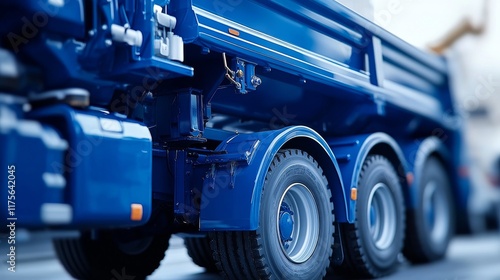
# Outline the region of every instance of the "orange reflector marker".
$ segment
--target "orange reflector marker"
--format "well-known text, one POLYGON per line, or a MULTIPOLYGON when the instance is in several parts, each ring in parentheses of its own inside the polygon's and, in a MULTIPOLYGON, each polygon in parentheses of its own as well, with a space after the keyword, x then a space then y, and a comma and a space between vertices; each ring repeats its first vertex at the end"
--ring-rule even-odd
POLYGON ((352 200, 356 201, 357 199, 357 188, 352 188, 351 191, 351 200, 352 200))
POLYGON ((228 31, 231 35, 238 36, 240 35, 240 32, 234 29, 230 28, 229 27, 228 31))
POLYGON ((131 217, 130 217, 132 221, 138 221, 142 220, 143 212, 143 206, 140 204, 131 204, 131 217))
POLYGON ((408 185, 412 185, 414 180, 414 176, 412 172, 408 172, 406 175, 406 180, 407 178, 408 185))

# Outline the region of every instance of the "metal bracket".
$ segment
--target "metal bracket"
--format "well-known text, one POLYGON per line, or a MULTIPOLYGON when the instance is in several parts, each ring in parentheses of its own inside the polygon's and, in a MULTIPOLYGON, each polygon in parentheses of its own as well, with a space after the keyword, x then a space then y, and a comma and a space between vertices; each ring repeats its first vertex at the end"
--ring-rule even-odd
POLYGON ((222 53, 223 57, 224 67, 226 71, 225 77, 236 87, 236 93, 246 94, 250 91, 254 91, 262 82, 260 78, 255 75, 255 69, 257 64, 238 58, 233 59, 233 68, 236 70, 232 70, 228 65, 225 53, 222 53))
POLYGON ((236 72, 231 70, 228 66, 226 57, 225 53, 222 53, 223 59, 224 67, 226 71, 225 77, 233 84, 235 85, 237 90, 241 90, 242 87, 240 83, 235 80, 236 72))

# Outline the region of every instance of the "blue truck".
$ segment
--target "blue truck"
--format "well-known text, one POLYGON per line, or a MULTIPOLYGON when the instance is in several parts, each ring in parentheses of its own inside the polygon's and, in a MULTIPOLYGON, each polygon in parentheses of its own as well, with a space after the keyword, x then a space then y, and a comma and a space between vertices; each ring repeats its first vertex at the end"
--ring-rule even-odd
POLYGON ((374 278, 390 274, 397 268, 401 253, 414 264, 442 259, 457 226, 463 221, 469 191, 458 116, 451 97, 446 60, 440 57, 422 52, 335 1, 261 0, 88 0, 21 0, 0 2, 0 116, 1 220, 15 228, 61 232, 53 241, 58 258, 71 276, 78 279, 110 279, 123 273, 140 279, 148 276, 160 265, 172 234, 184 234, 186 247, 194 262, 229 279, 322 279, 329 273, 340 276, 374 278))

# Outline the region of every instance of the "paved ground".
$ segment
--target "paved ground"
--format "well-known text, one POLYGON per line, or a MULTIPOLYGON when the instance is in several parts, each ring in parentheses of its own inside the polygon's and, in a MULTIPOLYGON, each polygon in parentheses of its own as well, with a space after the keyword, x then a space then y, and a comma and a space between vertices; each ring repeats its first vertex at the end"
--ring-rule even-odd
MULTIPOLYGON (((500 280, 500 233, 490 233, 477 236, 458 237, 453 240, 446 260, 433 264, 428 265, 412 266, 406 263, 393 275, 383 279, 388 280, 403 279, 412 280, 500 280)), ((5 280, 63 280, 72 279, 64 270, 55 257, 51 244, 47 238, 47 234, 25 235, 20 238, 26 240, 18 245, 16 273, 8 273, 6 259, 7 250, 4 237, 0 246, 0 279, 5 280)), ((191 262, 181 239, 177 237, 173 237, 166 257, 163 261, 161 267, 148 279, 155 280, 215 280, 220 278, 216 275, 205 273, 203 269, 195 265, 191 262)))

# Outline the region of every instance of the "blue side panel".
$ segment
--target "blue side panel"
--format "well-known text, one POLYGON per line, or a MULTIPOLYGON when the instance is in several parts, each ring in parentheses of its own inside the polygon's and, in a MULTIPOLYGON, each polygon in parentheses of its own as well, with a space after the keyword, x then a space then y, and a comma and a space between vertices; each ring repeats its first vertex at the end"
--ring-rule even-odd
MULTIPOLYGON (((203 192, 200 210, 200 230, 204 231, 213 230, 255 230, 258 226, 260 203, 262 188, 267 171, 275 155, 284 144, 298 138, 308 138, 314 140, 318 145, 323 147, 325 154, 333 164, 333 168, 338 176, 338 181, 330 180, 330 187, 338 189, 339 193, 344 191, 341 177, 335 157, 324 140, 316 133, 308 128, 299 126, 273 131, 269 131, 250 134, 242 134, 236 135, 224 141, 218 146, 217 150, 226 152, 211 158, 204 158, 198 161, 199 165, 208 165, 203 187, 203 192), (233 158, 229 162, 225 158, 233 158), (216 162, 227 162, 222 164, 216 162)), ((340 197, 336 201, 336 210, 346 216, 345 201, 340 197)))
POLYGON ((50 166, 54 163, 62 162, 68 145, 54 129, 50 127, 31 120, 21 120, 22 111, 21 104, 16 104, 14 99, 0 95, 0 163, 2 167, 1 172, 2 176, 0 190, 0 220, 15 219, 16 225, 21 226, 39 227, 44 225, 65 224, 71 222, 71 206, 64 202, 66 183, 62 170, 53 170, 50 166))
MULTIPOLYGON (((187 42, 201 46, 214 53, 226 52, 229 56, 245 59, 257 65, 256 72, 262 79, 262 83, 252 95, 237 98, 220 90, 212 101, 212 109, 216 112, 238 117, 266 121, 277 103, 281 105, 286 104, 296 117, 291 125, 305 125, 319 131, 324 128, 324 135, 363 133, 384 131, 388 128, 374 125, 364 131, 347 131, 337 123, 352 118, 355 129, 364 126, 363 112, 359 112, 358 116, 352 116, 351 112, 334 106, 342 104, 370 106, 375 108, 377 114, 391 118, 401 116, 405 125, 416 115, 424 116, 426 122, 421 126, 438 123, 448 126, 443 120, 443 115, 454 113, 449 98, 449 91, 446 63, 443 58, 423 53, 384 30, 334 1, 318 1, 254 0, 229 2, 193 0, 192 7, 186 7, 186 2, 173 0, 170 5, 175 16, 183 20, 176 30, 187 42), (305 102, 309 106, 304 110, 293 110, 305 102), (261 96, 265 96, 267 102, 263 103, 261 96), (271 73, 259 70, 272 69, 271 73), (322 100, 317 103, 310 100, 322 100), (326 110, 332 107, 336 110, 326 110)), ((390 134, 396 134, 404 128, 396 127, 390 134)), ((373 114, 370 107, 368 113, 373 114)))
POLYGON ((64 105, 55 106, 39 109, 30 114, 29 117, 48 123, 57 128, 68 142, 69 147, 62 162, 53 162, 50 166, 51 170, 60 171, 64 170, 67 182, 71 188, 67 190, 67 200, 73 207, 73 224, 80 226, 130 226, 139 225, 146 222, 151 214, 152 200, 152 186, 151 182, 152 168, 152 147, 151 138, 148 128, 143 125, 108 113, 97 111, 79 111, 64 105), (140 204, 143 208, 143 215, 141 220, 131 221, 131 210, 132 204, 140 204))
POLYGON ((340 17, 329 18, 311 11, 306 11, 303 6, 288 0, 285 7, 270 1, 243 1, 230 12, 226 12, 217 8, 212 2, 202 1, 193 1, 194 11, 197 17, 199 42, 217 50, 239 54, 252 59, 258 58, 260 63, 265 65, 309 78, 334 78, 346 82, 350 80, 356 83, 369 80, 364 63, 364 49, 367 40, 360 33, 342 26, 337 22, 340 17), (239 31, 240 36, 236 37, 228 33, 228 28, 233 28, 239 31), (255 19, 256 14, 267 21, 255 19), (270 29, 269 22, 274 22, 270 29))

